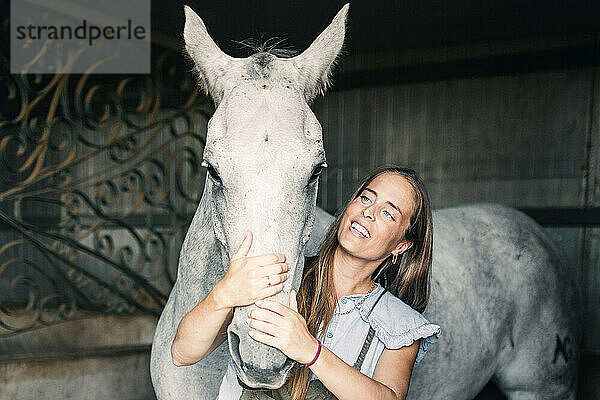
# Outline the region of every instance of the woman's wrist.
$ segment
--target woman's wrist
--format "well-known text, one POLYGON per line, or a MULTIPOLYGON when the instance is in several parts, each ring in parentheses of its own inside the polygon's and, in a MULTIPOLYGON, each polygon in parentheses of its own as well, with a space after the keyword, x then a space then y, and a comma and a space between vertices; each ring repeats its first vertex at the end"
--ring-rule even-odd
POLYGON ((228 296, 223 293, 223 287, 220 281, 213 288, 209 294, 212 297, 214 309, 217 311, 222 310, 231 310, 234 308, 228 302, 228 296))
POLYGON ((314 364, 319 357, 321 350, 322 345, 321 342, 313 337, 313 343, 312 350, 309 352, 307 357, 311 357, 305 361, 307 362, 303 362, 302 365, 308 367, 314 364))

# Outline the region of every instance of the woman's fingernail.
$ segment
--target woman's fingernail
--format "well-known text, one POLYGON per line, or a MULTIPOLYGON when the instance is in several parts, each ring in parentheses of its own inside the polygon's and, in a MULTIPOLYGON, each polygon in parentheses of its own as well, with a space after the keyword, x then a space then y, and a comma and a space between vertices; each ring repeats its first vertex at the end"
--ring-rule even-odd
POLYGON ((262 300, 258 300, 254 303, 259 306, 262 304, 262 300))
POLYGON ((250 324, 251 320, 251 318, 248 318, 247 321, 248 324, 250 324))
POLYGON ((254 331, 251 330, 247 333, 251 336, 253 336, 254 335, 254 331))

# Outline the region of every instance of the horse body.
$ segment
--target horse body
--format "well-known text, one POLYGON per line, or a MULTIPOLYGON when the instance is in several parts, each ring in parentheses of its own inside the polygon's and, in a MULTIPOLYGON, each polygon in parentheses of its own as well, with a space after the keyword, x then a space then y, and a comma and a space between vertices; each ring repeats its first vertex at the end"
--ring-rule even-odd
POLYGON ((490 204, 476 204, 434 210, 434 245, 430 302, 424 316, 443 327, 440 340, 414 369, 408 399, 473 399, 491 378, 509 399, 575 399, 581 335, 581 296, 573 268, 564 261, 556 247, 539 226, 523 213, 505 206, 490 204))
MULTIPOLYGON (((214 100, 217 108, 209 123, 203 163, 208 169, 203 195, 183 244, 180 255, 177 279, 157 326, 151 353, 151 376, 158 400, 215 399, 230 356, 240 380, 251 387, 277 388, 283 384, 293 364, 282 352, 249 338, 246 317, 253 305, 237 308, 228 330, 228 340, 204 359, 189 367, 174 367, 169 349, 181 318, 203 299, 225 274, 231 254, 237 249, 247 228, 255 233, 250 255, 274 252, 285 253, 290 269, 283 291, 272 298, 286 304, 290 289, 299 289, 305 255, 315 255, 332 217, 316 207, 318 174, 325 161, 320 125, 308 105, 326 86, 331 67, 343 43, 348 6, 344 6, 325 30, 303 54, 283 60, 267 52, 236 60, 222 53, 209 36, 201 19, 186 6, 185 41, 202 83, 214 100)), ((548 398, 574 398, 580 335, 578 313, 580 305, 579 294, 571 269, 558 258, 555 248, 533 221, 513 209, 490 205, 473 205, 434 211, 434 251, 431 298, 425 316, 442 327, 442 336, 422 362, 414 367, 409 399, 470 399, 492 378, 511 399, 548 398)))

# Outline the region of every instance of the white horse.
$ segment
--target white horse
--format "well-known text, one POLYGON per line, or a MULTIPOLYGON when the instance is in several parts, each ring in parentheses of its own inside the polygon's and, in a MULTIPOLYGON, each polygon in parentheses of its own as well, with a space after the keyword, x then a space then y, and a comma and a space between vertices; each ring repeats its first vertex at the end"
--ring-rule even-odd
MULTIPOLYGON (((205 359, 188 367, 175 367, 171 361, 170 346, 181 318, 208 294, 225 273, 230 257, 238 247, 247 228, 252 230, 255 238, 250 255, 274 252, 284 253, 291 268, 283 291, 272 298, 286 304, 290 289, 299 289, 305 256, 315 254, 332 218, 315 206, 318 176, 325 163, 321 126, 308 106, 315 96, 326 89, 331 68, 343 44, 348 8, 346 4, 307 50, 293 58, 280 58, 266 51, 242 59, 226 56, 211 39, 201 19, 187 6, 184 33, 186 48, 196 66, 200 82, 215 102, 216 110, 209 123, 204 158, 208 171, 204 192, 181 249, 177 279, 158 324, 152 348, 151 375, 158 400, 214 399, 230 356, 240 381, 251 387, 279 388, 285 381, 293 363, 279 351, 249 338, 246 320, 252 306, 238 307, 227 330, 228 340, 205 359)), ((413 399, 472 399, 491 378, 510 399, 575 399, 580 337, 580 294, 570 267, 560 260, 552 243, 535 222, 516 210, 496 205, 474 205, 434 211, 434 251, 431 298, 425 317, 442 326, 443 334, 422 362, 414 367, 408 398, 413 399)))

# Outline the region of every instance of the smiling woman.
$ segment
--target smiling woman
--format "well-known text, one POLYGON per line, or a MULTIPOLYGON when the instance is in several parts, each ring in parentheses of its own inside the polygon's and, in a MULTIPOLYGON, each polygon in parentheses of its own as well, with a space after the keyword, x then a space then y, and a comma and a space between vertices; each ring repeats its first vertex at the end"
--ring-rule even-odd
POLYGON ((284 386, 278 389, 254 389, 240 386, 231 360, 220 388, 219 399, 357 399, 404 399, 408 391, 413 365, 424 357, 428 345, 437 341, 441 331, 438 325, 432 324, 421 315, 427 305, 432 249, 432 222, 429 198, 422 182, 412 169, 385 166, 366 178, 333 223, 317 256, 307 263, 297 299, 294 290, 290 292, 289 307, 268 299, 254 303, 259 307, 250 313, 248 324, 252 329, 248 334, 257 341, 276 348, 297 362, 284 386))

